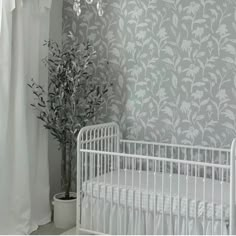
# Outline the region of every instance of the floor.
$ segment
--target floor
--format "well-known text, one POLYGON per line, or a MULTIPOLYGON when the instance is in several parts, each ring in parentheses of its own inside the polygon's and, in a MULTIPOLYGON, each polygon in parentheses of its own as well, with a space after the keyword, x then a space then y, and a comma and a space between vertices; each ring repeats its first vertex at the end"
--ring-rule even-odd
MULTIPOLYGON (((76 235, 76 232, 75 227, 71 229, 67 230, 63 229, 59 229, 55 227, 53 222, 48 224, 47 224, 43 226, 41 226, 35 231, 30 235, 76 235)), ((80 235, 88 235, 88 233, 82 232, 80 232, 80 235)))
POLYGON ((30 235, 52 235, 69 234, 73 234, 71 235, 75 234, 75 228, 72 229, 68 231, 68 230, 63 229, 59 229, 54 226, 54 223, 50 223, 39 227, 36 231, 35 231, 30 235))
MULTIPOLYGON (((71 229, 67 231, 66 230, 63 234, 62 232, 62 235, 76 235, 76 228, 75 227, 71 229)), ((86 232, 80 231, 79 235, 93 235, 86 232)))
MULTIPOLYGON (((64 232, 63 235, 76 235, 76 231, 75 227, 69 230, 64 232)), ((80 232, 80 235, 84 235, 87 233, 80 232)))

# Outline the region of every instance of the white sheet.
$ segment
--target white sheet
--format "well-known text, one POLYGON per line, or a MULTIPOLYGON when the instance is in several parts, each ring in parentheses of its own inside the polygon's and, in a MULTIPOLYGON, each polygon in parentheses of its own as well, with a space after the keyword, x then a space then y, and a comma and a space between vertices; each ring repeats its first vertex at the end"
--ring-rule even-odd
POLYGON ((127 207, 141 208, 152 212, 156 206, 157 211, 168 213, 172 212, 177 215, 178 215, 179 210, 181 215, 185 216, 188 208, 189 217, 204 217, 205 212, 208 218, 212 219, 212 211, 215 211, 214 219, 221 219, 222 209, 224 219, 227 220, 229 216, 229 209, 228 205, 229 201, 229 184, 225 182, 215 181, 214 182, 210 179, 205 179, 205 198, 203 193, 204 185, 204 179, 199 177, 188 177, 188 179, 183 175, 180 176, 173 174, 171 178, 169 174, 156 173, 156 180, 154 180, 154 173, 150 171, 148 177, 146 171, 134 171, 133 176, 131 171, 120 170, 120 173, 115 171, 83 183, 83 190, 85 194, 101 199, 105 199, 107 201, 119 204, 118 199, 119 199, 118 194, 120 194, 120 204, 127 207), (162 194, 162 178, 164 178, 164 194, 162 194), (118 176, 119 174, 120 187, 120 191, 118 191, 118 176), (172 186, 172 191, 170 191, 170 182, 172 186), (178 189, 179 190, 180 200, 178 197, 178 189), (132 189, 132 179, 134 180, 132 189), (154 186, 154 182, 156 182, 156 187, 154 186), (186 188, 188 186, 188 191, 186 188))
POLYGON ((195 219, 191 218, 187 220, 185 217, 180 217, 179 221, 177 216, 170 217, 168 214, 157 213, 154 218, 153 212, 149 212, 145 210, 140 211, 137 209, 127 208, 126 210, 124 206, 109 202, 102 199, 92 198, 87 195, 82 202, 82 217, 81 228, 87 230, 94 232, 117 235, 123 234, 124 235, 128 234, 137 235, 143 234, 152 235, 168 235, 195 235, 193 234, 202 235, 215 235, 228 234, 228 227, 227 222, 216 220, 213 225, 211 220, 205 220, 205 226, 202 218, 195 219))

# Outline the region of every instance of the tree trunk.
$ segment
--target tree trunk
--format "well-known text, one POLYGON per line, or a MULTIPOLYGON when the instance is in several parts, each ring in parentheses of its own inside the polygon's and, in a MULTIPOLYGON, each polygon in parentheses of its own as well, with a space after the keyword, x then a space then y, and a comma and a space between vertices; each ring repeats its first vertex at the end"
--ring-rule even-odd
POLYGON ((65 199, 69 199, 70 198, 71 182, 71 178, 72 172, 71 174, 72 170, 71 172, 72 152, 73 145, 72 143, 73 141, 70 137, 68 146, 67 159, 67 169, 66 184, 65 195, 65 199))
POLYGON ((62 155, 61 159, 62 157, 61 162, 61 186, 63 190, 65 190, 66 182, 66 159, 67 155, 66 144, 61 144, 61 155, 62 155))

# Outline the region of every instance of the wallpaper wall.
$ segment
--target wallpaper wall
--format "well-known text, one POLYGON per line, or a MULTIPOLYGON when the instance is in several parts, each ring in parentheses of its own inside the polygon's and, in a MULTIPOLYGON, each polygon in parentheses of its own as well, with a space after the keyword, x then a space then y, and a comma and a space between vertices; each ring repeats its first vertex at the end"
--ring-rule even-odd
POLYGON ((236 0, 111 0, 104 0, 104 9, 105 13, 103 17, 98 16, 94 7, 85 5, 82 0, 82 14, 80 18, 76 18, 71 8, 72 0, 64 0, 63 39, 71 30, 82 41, 91 41, 97 50, 97 74, 105 79, 109 77, 114 81, 113 90, 109 92, 109 98, 106 102, 101 120, 113 120, 120 123, 123 133, 126 138, 189 144, 197 144, 221 147, 228 146, 236 135, 236 0))

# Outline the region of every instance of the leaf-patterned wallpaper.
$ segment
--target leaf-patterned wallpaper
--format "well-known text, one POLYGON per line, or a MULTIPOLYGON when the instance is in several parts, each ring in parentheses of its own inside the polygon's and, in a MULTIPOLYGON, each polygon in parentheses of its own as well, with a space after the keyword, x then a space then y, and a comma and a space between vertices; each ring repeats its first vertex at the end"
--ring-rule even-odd
POLYGON ((64 40, 70 30, 82 41, 90 41, 95 46, 97 53, 97 74, 107 79, 107 75, 114 80, 113 89, 104 107, 105 111, 99 119, 118 121, 126 138, 146 140, 222 147, 229 146, 232 140, 236 135, 236 0, 104 0, 104 17, 99 17, 96 12, 95 5, 86 5, 82 0, 82 15, 77 19, 72 10, 72 0, 64 0, 63 33, 64 40))

